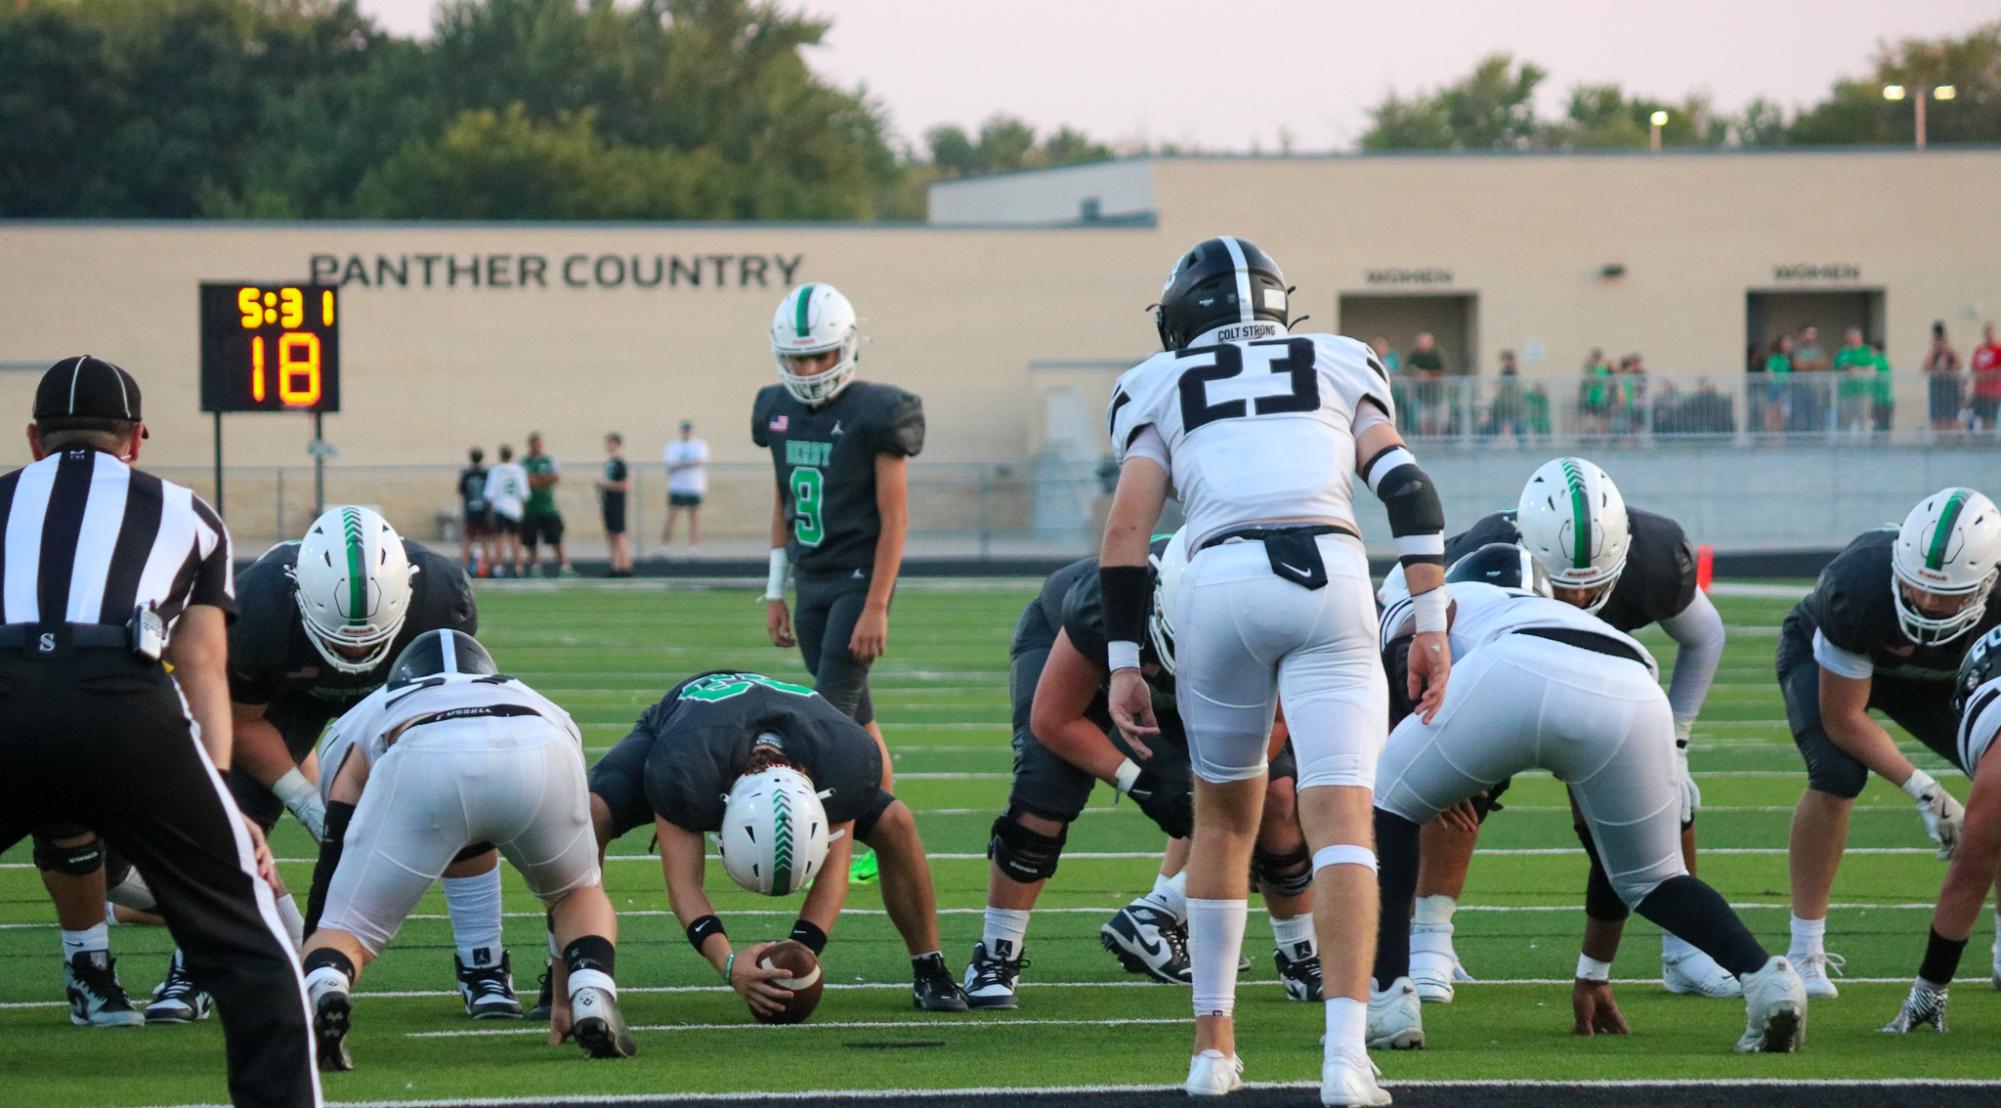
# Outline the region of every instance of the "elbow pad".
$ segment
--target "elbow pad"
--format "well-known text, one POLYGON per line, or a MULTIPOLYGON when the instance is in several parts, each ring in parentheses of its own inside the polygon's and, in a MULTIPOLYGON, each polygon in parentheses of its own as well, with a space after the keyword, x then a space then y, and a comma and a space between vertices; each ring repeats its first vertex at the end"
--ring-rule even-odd
POLYGON ((1444 565, 1444 514, 1435 486, 1406 448, 1399 445, 1385 450, 1370 461, 1363 471, 1370 488, 1384 504, 1402 564, 1406 567, 1417 564, 1444 565))

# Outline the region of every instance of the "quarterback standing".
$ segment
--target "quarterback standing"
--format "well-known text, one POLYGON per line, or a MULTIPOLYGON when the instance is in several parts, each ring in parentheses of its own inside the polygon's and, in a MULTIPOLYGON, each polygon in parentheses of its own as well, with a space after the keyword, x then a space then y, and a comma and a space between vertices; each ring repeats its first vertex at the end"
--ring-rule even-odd
MULTIPOLYGON (((1491 513, 1445 544, 1448 564, 1492 543, 1519 545, 1530 552, 1548 575, 1555 599, 1596 615, 1613 629, 1629 635, 1656 623, 1677 644, 1669 695, 1675 726, 1674 782, 1678 793, 1683 856, 1691 874, 1696 870, 1694 819, 1701 797, 1688 768, 1688 742, 1722 657, 1726 631, 1718 610, 1698 587, 1695 550, 1679 523, 1666 516, 1628 506, 1612 478, 1587 459, 1566 456, 1545 463, 1528 479, 1515 510, 1491 513)), ((1469 980, 1452 950, 1452 917, 1477 838, 1477 830, 1453 830, 1442 822, 1425 825, 1425 856, 1412 932, 1411 976, 1424 1002, 1450 1002, 1455 980, 1469 980)), ((1739 980, 1678 935, 1662 933, 1662 978, 1670 992, 1718 997, 1740 996, 1739 980)), ((1593 859, 1587 895, 1586 953, 1609 964, 1630 911, 1608 882, 1582 820, 1577 829, 1593 859)))
MULTIPOLYGON (((890 763, 869 695, 868 668, 886 649, 889 611, 908 529, 907 460, 922 451, 925 426, 920 398, 891 385, 854 380, 861 347, 855 310, 831 284, 811 283, 790 290, 777 309, 770 336, 780 382, 762 389, 755 400, 751 426, 752 441, 771 452, 776 477, 766 600, 766 628, 774 647, 799 646, 818 693, 869 732, 882 749, 883 786, 890 787, 890 763), (789 566, 795 581, 796 609, 788 608, 783 589, 789 566)), ((855 858, 855 879, 871 880, 875 867, 873 855, 855 858)))
POLYGON ((1943 488, 1917 505, 1899 527, 1866 531, 1823 569, 1813 589, 1783 622, 1776 659, 1778 678, 1792 732, 1808 769, 1808 785, 1795 810, 1789 846, 1792 907, 1790 959, 1799 967, 1811 997, 1838 995, 1827 971, 1841 962, 1825 952, 1826 915, 1854 801, 1872 772, 1901 787, 1911 798, 1942 859, 1951 857, 1964 815, 1959 803, 1925 771, 1916 767, 1868 712, 1879 709, 1939 756, 1956 763, 1959 716, 1951 709, 1952 684, 1970 644, 2001 622, 2001 606, 1993 603, 2001 552, 2001 514, 1987 497, 1968 487, 1943 488))
POLYGON ((1386 725, 1388 692, 1375 641, 1372 587, 1350 500, 1350 476, 1359 474, 1385 505, 1418 609, 1411 694, 1428 717, 1445 694, 1447 596, 1443 587, 1443 514, 1435 491, 1397 435, 1387 375, 1364 343, 1330 334, 1290 335, 1287 284, 1273 259, 1248 241, 1223 236, 1203 241, 1177 260, 1154 315, 1164 351, 1124 374, 1113 391, 1107 419, 1120 472, 1100 559, 1113 721, 1141 741, 1159 733, 1138 657, 1148 615, 1148 540, 1172 487, 1185 513, 1190 558, 1175 601, 1176 703, 1188 732, 1195 793, 1195 820, 1187 882, 1195 1035, 1186 1088, 1192 1095, 1222 1095, 1243 1085, 1233 1020, 1236 969, 1246 920, 1246 887, 1265 790, 1269 737, 1283 696, 1298 764, 1297 808, 1312 856, 1315 924, 1322 958, 1326 1027, 1320 1098, 1325 1105, 1389 1104, 1374 1078, 1364 1041, 1377 905, 1370 791, 1386 725))

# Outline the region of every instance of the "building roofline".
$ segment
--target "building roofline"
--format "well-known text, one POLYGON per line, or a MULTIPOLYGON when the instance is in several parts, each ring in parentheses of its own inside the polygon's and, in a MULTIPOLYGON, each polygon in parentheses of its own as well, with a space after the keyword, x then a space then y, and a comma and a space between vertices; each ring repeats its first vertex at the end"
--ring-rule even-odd
POLYGON ((1113 215, 1092 221, 1072 220, 1031 223, 987 221, 943 223, 907 220, 885 221, 684 221, 436 220, 297 220, 121 218, 0 218, 0 232, 19 229, 173 229, 266 232, 276 230, 355 230, 688 231, 927 231, 1018 232, 1024 230, 1116 230, 1151 229, 1158 222, 1153 212, 1113 215))

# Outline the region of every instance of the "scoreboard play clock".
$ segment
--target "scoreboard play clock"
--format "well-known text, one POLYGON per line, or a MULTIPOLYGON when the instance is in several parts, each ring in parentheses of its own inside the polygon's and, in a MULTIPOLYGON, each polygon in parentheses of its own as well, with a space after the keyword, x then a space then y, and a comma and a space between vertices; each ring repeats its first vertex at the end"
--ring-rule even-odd
POLYGON ((214 413, 280 411, 323 413, 339 411, 339 318, 337 289, 332 286, 232 282, 200 284, 201 410, 214 413))

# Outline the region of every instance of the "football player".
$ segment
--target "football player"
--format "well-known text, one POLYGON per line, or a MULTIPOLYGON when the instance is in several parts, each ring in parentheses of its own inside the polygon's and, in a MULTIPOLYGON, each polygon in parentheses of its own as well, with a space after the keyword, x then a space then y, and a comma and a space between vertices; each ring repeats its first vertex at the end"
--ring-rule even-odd
POLYGON ((1228 236, 1201 241, 1176 262, 1154 314, 1163 351, 1121 376, 1107 410, 1119 476, 1100 558, 1112 718, 1142 743, 1159 734, 1139 656, 1149 602, 1148 540, 1172 487, 1185 510, 1190 556, 1174 604, 1176 703, 1188 734, 1196 809, 1186 889, 1196 1031, 1186 1088, 1193 1095, 1224 1095, 1243 1084, 1233 1020, 1236 969, 1246 918, 1246 886, 1265 793, 1269 740, 1282 695, 1298 763, 1297 808, 1313 856, 1315 925, 1322 959, 1326 1028, 1321 1093, 1323 1104, 1386 1104, 1364 1046, 1376 894, 1369 794, 1386 725, 1387 689, 1374 634, 1374 600, 1351 501, 1350 477, 1358 474, 1384 503, 1421 612, 1410 677, 1427 713, 1436 709, 1450 664, 1444 642, 1443 514, 1435 491, 1396 432, 1388 376, 1367 346, 1350 338, 1289 334, 1288 287, 1274 260, 1250 242, 1228 236))
MULTIPOLYGON (((383 683, 394 659, 423 633, 436 630, 477 631, 477 609, 468 575, 454 560, 401 537, 378 513, 361 506, 338 506, 321 513, 301 540, 272 546, 238 577, 240 616, 230 627, 230 676, 237 756, 227 779, 241 808, 268 831, 288 808, 317 841, 325 842, 325 814, 314 748, 328 722, 364 699, 383 683)), ((442 881, 455 935, 455 978, 469 1016, 482 1019, 520 1016, 501 932, 502 900, 496 853, 482 846, 452 863, 442 881)), ((209 997, 185 973, 177 955, 147 1010, 148 1022, 186 1022, 206 1017, 209 997)), ((290 896, 279 896, 278 906, 299 929, 304 924, 290 896)))
MULTIPOLYGON (((1628 506, 1610 476, 1588 460, 1566 456, 1541 465, 1525 485, 1517 510, 1491 513, 1445 544, 1449 564, 1492 543, 1518 544, 1531 552, 1549 575, 1555 598, 1597 615, 1614 629, 1631 634, 1656 623, 1678 644, 1668 696, 1674 712, 1676 741, 1675 781, 1680 801, 1684 860, 1693 874, 1696 864, 1694 821, 1701 795, 1687 769, 1688 740, 1721 660, 1725 639, 1724 621, 1698 586, 1695 550, 1680 525, 1667 516, 1628 506)), ((1412 978, 1424 1002, 1451 1002, 1455 981, 1470 980, 1452 949, 1452 919, 1477 839, 1477 829, 1455 830, 1443 823, 1425 827, 1425 872, 1420 878, 1412 939, 1412 978)), ((1718 997, 1739 996, 1738 980, 1677 935, 1662 934, 1662 978, 1670 992, 1718 997)), ((1588 883, 1586 950, 1608 963, 1617 947, 1627 911, 1595 859, 1588 883)), ((1590 850, 1590 838, 1580 822, 1577 834, 1590 850)))
MULTIPOLYGON (((2001 757, 1989 762, 1987 757, 2001 731, 2001 629, 1995 629, 1977 640, 1963 659, 1953 691, 1953 707, 1959 718, 1953 760, 1973 781, 1958 839, 1935 905, 1926 950, 1911 990, 1897 1016, 1882 1030, 1902 1033, 1926 1024, 1941 1032, 1947 1031, 1947 992, 2001 861, 2001 757)), ((2001 968, 1997 968, 1993 983, 2001 988, 2001 968)))
MULTIPOLYGON (((908 530, 907 460, 922 450, 925 426, 920 398, 891 385, 854 380, 861 350, 855 311, 847 299, 831 285, 813 282, 790 290, 777 308, 770 336, 780 382, 758 392, 752 415, 752 441, 771 452, 776 479, 766 600, 766 630, 775 647, 799 646, 820 695, 867 730, 882 749, 883 787, 891 788, 891 762, 874 714, 867 681, 870 664, 887 649, 888 616, 908 530), (794 576, 796 612, 788 609, 783 591, 788 565, 794 576)), ((853 878, 866 882, 875 876, 874 857, 856 856, 853 878)))
POLYGON ((883 788, 880 747, 859 725, 809 688, 752 673, 716 671, 685 680, 643 714, 629 733, 591 769, 591 813, 600 850, 635 827, 655 827, 670 902, 691 943, 755 1009, 774 1012, 786 998, 756 964, 764 942, 736 951, 703 889, 704 833, 719 833, 728 870, 742 882, 753 864, 749 854, 819 834, 832 843, 824 870, 780 849, 756 875, 770 895, 785 895, 811 884, 790 937, 821 954, 846 898, 851 840, 858 839, 879 853, 882 902, 910 952, 914 1006, 926 1011, 965 1011, 967 1001, 941 955, 932 877, 911 809, 883 788), (777 783, 796 779, 824 800, 824 823, 768 803, 777 783), (748 828, 749 837, 741 850, 732 845, 748 828))
MULTIPOLYGON (((1055 874, 1069 826, 1079 817, 1095 783, 1101 780, 1134 801, 1171 839, 1155 888, 1125 906, 1101 928, 1100 939, 1129 970, 1174 984, 1190 984, 1186 939, 1185 859, 1193 812, 1185 733, 1171 703, 1173 638, 1169 599, 1186 560, 1185 541, 1179 535, 1154 537, 1149 559, 1155 575, 1154 604, 1140 665, 1161 695, 1154 706, 1163 733, 1155 740, 1135 744, 1111 725, 1104 702, 1106 669, 1103 608, 1095 558, 1081 559, 1053 573, 1019 618, 1010 651, 1015 761, 1008 810, 993 823, 988 851, 991 860, 984 930, 967 966, 965 990, 971 1007, 1014 1009, 1030 914, 1045 882, 1055 874)), ((1289 998, 1320 1001, 1319 958, 1311 920, 1311 862, 1294 810, 1294 763, 1288 747, 1273 754, 1264 817, 1251 865, 1270 910, 1277 970, 1289 998)), ((1283 724, 1275 728, 1275 743, 1283 744, 1283 724)))
MULTIPOLYGON (((1424 1045, 1421 1003, 1409 978, 1409 916, 1420 860, 1420 826, 1457 809, 1462 824, 1473 819, 1464 806, 1482 791, 1528 768, 1543 768, 1565 782, 1618 897, 1644 917, 1691 941, 1741 980, 1748 1023, 1735 1048, 1743 1052, 1791 1052, 1803 1042, 1807 1002, 1803 983, 1785 959, 1767 954, 1718 892, 1686 871, 1679 842, 1679 797, 1671 770, 1674 754, 1673 714, 1650 655, 1638 642, 1568 603, 1550 599, 1534 564, 1511 545, 1495 544, 1474 554, 1481 563, 1455 576, 1449 639, 1455 663, 1450 689, 1436 713, 1412 712, 1396 726, 1381 757, 1374 817, 1380 868, 1381 920, 1369 1014, 1369 1046, 1404 1050, 1424 1045)), ((1609 966, 1586 957, 1579 960, 1576 990, 1593 994, 1592 1004, 1578 1006, 1580 1033, 1625 1030, 1608 986, 1609 966)), ((1391 594, 1380 621, 1385 647, 1413 629, 1412 598, 1391 594)))
POLYGON ((1850 810, 1872 771, 1910 794, 1941 859, 1952 855, 1964 811, 1939 783, 1909 760, 1868 712, 1879 709, 1939 756, 1953 762, 1959 719, 1952 711, 1950 689, 1969 644, 2001 622, 2001 605, 1992 604, 2001 556, 2001 514, 1987 497, 1970 488, 1943 488, 1917 505, 1899 527, 1865 531, 1823 570, 1812 589, 1783 622, 1775 663, 1792 733, 1808 769, 1808 785, 1796 808, 1790 838, 1792 960, 1799 965, 1812 997, 1838 995, 1827 971, 1842 964, 1824 945, 1828 900, 1845 845, 1850 810))
POLYGON ((581 732, 565 711, 516 679, 500 675, 489 653, 467 633, 446 629, 420 634, 398 655, 383 686, 333 722, 326 745, 326 842, 316 866, 309 906, 312 930, 302 959, 322 1070, 352 1069, 346 1038, 352 1020, 351 985, 389 943, 424 894, 468 844, 480 843, 504 853, 549 910, 550 926, 567 968, 569 1030, 592 1058, 629 1057, 637 1047, 620 1014, 614 978, 616 924, 592 835, 581 732))

